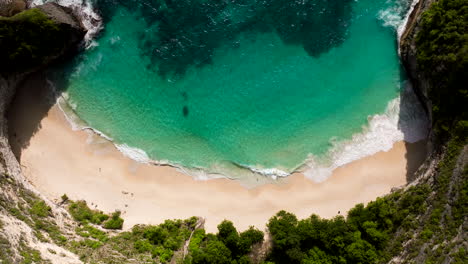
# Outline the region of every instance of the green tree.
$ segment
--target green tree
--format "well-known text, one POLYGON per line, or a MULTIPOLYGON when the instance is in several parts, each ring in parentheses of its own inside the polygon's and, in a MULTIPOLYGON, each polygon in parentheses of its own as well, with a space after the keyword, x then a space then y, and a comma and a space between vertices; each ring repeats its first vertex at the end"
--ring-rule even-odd
POLYGON ((216 239, 213 239, 208 241, 206 245, 202 250, 193 252, 192 261, 195 264, 204 264, 208 263, 213 264, 224 264, 231 263, 231 253, 229 249, 220 241, 216 239))

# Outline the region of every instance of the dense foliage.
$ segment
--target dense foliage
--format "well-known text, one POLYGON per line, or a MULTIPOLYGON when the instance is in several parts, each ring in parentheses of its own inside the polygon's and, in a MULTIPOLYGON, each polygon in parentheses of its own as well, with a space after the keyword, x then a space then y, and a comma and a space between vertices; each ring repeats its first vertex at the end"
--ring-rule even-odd
POLYGON ((426 76, 430 79, 432 88, 429 92, 429 96, 433 104, 434 128, 440 135, 446 136, 451 127, 459 120, 467 120, 468 111, 465 110, 468 103, 468 57, 468 0, 441 0, 432 4, 430 8, 422 15, 421 22, 421 29, 416 38, 417 54, 418 62, 426 76))
POLYGON ((196 264, 209 263, 251 263, 248 255, 251 251, 254 245, 262 242, 264 238, 264 233, 252 227, 241 233, 237 231, 232 222, 226 220, 218 225, 218 232, 216 235, 212 234, 205 234, 204 230, 200 229, 195 232, 189 245, 189 249, 190 255, 185 259, 185 263, 192 263, 196 264))
POLYGON ((315 215, 303 220, 298 220, 295 215, 282 211, 270 219, 268 226, 274 245, 269 259, 276 263, 374 263, 387 260, 389 256, 385 251, 389 240, 398 228, 404 225, 411 227, 411 219, 422 212, 429 191, 427 186, 423 185, 409 189, 405 193, 397 192, 383 198, 378 198, 367 206, 360 204, 350 210, 347 218, 338 216, 330 220, 321 218, 315 215))
POLYGON ((8 18, 0 17, 0 53, 0 73, 5 72, 23 71, 41 65, 45 57, 57 54, 64 45, 69 39, 68 33, 68 29, 57 24, 46 16, 45 14, 38 9, 30 9, 8 18))

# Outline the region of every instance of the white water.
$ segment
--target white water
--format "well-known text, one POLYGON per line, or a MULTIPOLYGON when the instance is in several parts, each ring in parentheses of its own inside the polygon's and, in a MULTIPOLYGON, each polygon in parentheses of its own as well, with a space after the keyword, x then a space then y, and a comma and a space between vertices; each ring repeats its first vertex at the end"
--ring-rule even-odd
POLYGON ((351 162, 374 154, 381 151, 389 151, 396 142, 403 141, 413 143, 426 138, 429 128, 429 123, 424 111, 410 85, 408 84, 400 96, 388 103, 385 113, 372 116, 368 118, 368 125, 363 128, 363 132, 353 135, 352 139, 347 141, 335 142, 329 152, 327 161, 320 161, 312 156, 301 169, 305 176, 317 182, 321 182, 327 179, 331 174, 334 169, 347 164, 351 162))

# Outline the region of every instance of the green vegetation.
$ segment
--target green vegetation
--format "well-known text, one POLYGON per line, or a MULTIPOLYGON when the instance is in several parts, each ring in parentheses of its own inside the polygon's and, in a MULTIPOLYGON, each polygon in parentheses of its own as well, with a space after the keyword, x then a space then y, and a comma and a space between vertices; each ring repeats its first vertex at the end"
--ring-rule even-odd
POLYGON ((458 120, 468 120, 466 106, 468 103, 468 90, 467 86, 468 80, 468 32, 468 0, 439 0, 431 5, 431 7, 422 15, 421 22, 421 30, 416 37, 417 55, 418 62, 426 76, 430 78, 431 86, 435 88, 429 90, 429 96, 433 105, 434 129, 440 136, 447 137, 449 131, 458 120))
MULTIPOLYGON (((122 229, 123 224, 124 220, 120 217, 120 211, 117 211, 113 213, 110 219, 103 224, 103 227, 107 229, 122 229)), ((102 216, 99 220, 105 220, 102 216)), ((106 216, 108 215, 103 215, 106 216)))
POLYGON ((424 210, 424 204, 430 189, 425 185, 419 185, 404 192, 399 191, 370 203, 366 206, 359 204, 349 211, 348 217, 338 216, 330 220, 322 219, 315 215, 303 220, 298 220, 295 215, 282 211, 269 220, 268 226, 273 242, 273 249, 269 259, 275 263, 374 263, 387 261, 391 255, 387 252, 387 247, 392 236, 400 227, 413 228, 412 223, 407 223, 408 219, 413 219, 424 210))
MULTIPOLYGON (((86 201, 79 201, 75 202, 71 201, 68 207, 70 213, 75 220, 85 225, 89 223, 100 225, 107 229, 121 229, 123 225, 124 220, 120 216, 120 212, 118 211, 114 212, 110 218, 109 215, 105 214, 101 211, 97 210, 93 210, 88 207, 86 201)), ((68 201, 68 198, 64 200, 68 201)))
POLYGON ((40 253, 39 251, 28 247, 24 241, 20 241, 20 255, 23 257, 22 264, 43 263, 45 262, 42 258, 40 253))
POLYGON ((46 217, 50 214, 51 208, 48 206, 47 206, 45 202, 41 200, 42 201, 35 201, 32 205, 30 211, 31 214, 36 216, 39 217, 46 217))
POLYGON ((244 232, 240 233, 237 231, 232 222, 226 220, 218 225, 218 232, 216 235, 212 234, 205 234, 204 230, 197 230, 192 237, 189 246, 189 254, 183 263, 247 263, 251 263, 248 254, 251 253, 253 246, 263 242, 264 236, 262 232, 252 227, 244 232))
POLYGON ((0 72, 7 72, 22 71, 36 67, 42 64, 44 59, 49 56, 56 54, 60 51, 69 40, 69 33, 70 29, 64 26, 57 24, 46 16, 43 12, 38 9, 34 8, 22 12, 12 17, 6 18, 0 16, 0 50, 3 50, 0 54, 0 72))

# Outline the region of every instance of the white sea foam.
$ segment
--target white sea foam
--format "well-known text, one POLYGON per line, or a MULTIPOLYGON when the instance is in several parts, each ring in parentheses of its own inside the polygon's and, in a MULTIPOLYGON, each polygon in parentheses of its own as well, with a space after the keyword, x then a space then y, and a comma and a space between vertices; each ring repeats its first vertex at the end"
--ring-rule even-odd
POLYGON ((406 27, 406 25, 411 14, 414 8, 419 2, 419 0, 413 0, 409 9, 404 18, 398 27, 397 31, 398 33, 398 39, 399 41, 406 27))
POLYGON ((146 152, 140 149, 131 147, 126 144, 116 144, 117 149, 125 156, 131 159, 141 163, 149 163, 153 161, 149 158, 149 157, 146 152))
POLYGON ((90 48, 95 46, 98 44, 93 39, 99 32, 102 28, 102 19, 95 10, 90 0, 53 0, 55 1, 47 0, 31 0, 30 3, 32 7, 43 4, 47 2, 55 2, 63 6, 71 7, 77 15, 80 16, 83 25, 88 31, 85 37, 86 48, 90 48))
POLYGON ((382 21, 384 26, 390 27, 395 29, 397 33, 398 39, 400 38, 404 31, 406 24, 411 13, 414 7, 420 0, 413 0, 411 3, 407 0, 399 0, 401 1, 390 2, 392 3, 390 7, 384 10, 381 10, 378 15, 378 19, 382 21), (403 17, 402 14, 406 14, 403 17))
POLYGON ((263 176, 269 177, 275 180, 281 177, 286 177, 290 175, 292 173, 278 168, 263 168, 259 166, 245 165, 237 165, 240 167, 250 171, 251 172, 255 174, 259 174, 263 176))
POLYGON ((401 95, 388 103, 385 113, 372 116, 368 118, 368 125, 363 128, 363 132, 353 135, 351 140, 337 142, 333 142, 330 150, 325 160, 311 156, 301 169, 307 177, 317 182, 321 182, 327 179, 331 174, 334 169, 354 161, 374 154, 381 151, 387 151, 391 149, 394 143, 404 140, 406 142, 413 143, 426 138, 429 127, 429 123, 423 109, 412 90, 411 86, 408 83, 401 95))

